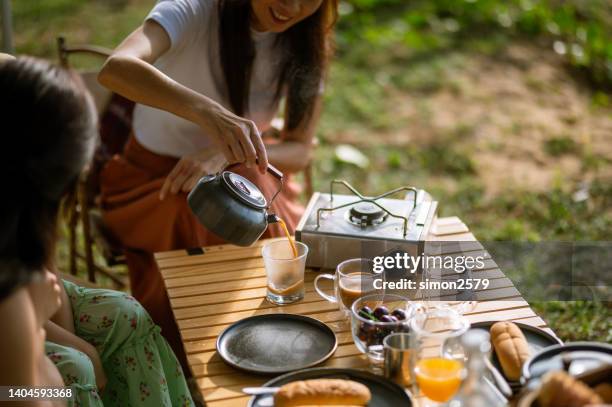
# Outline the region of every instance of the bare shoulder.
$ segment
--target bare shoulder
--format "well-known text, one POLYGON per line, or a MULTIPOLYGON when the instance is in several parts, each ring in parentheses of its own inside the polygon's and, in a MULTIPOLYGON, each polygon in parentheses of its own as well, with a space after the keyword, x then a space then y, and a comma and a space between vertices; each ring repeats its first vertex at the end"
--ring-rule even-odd
POLYGON ((0 384, 33 384, 36 379, 36 372, 40 358, 44 356, 44 334, 38 325, 33 305, 27 287, 23 287, 14 291, 11 295, 0 301, 0 320, 3 330, 6 334, 0 336, 0 349, 4 349, 3 364, 3 369, 0 369, 0 384))

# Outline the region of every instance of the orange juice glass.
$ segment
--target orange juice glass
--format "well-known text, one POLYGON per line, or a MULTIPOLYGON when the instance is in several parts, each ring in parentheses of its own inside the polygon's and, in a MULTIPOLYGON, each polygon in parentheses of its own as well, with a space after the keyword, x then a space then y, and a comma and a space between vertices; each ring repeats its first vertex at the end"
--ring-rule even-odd
POLYGON ((414 394, 421 395, 427 398, 425 405, 435 405, 439 403, 444 403, 451 399, 460 387, 463 373, 463 361, 447 356, 458 354, 453 351, 459 339, 470 328, 470 324, 466 317, 449 308, 431 309, 424 313, 415 315, 411 322, 413 356, 411 364, 415 379, 415 385, 414 394))
POLYGON ((456 360, 441 358, 427 358, 419 361, 415 368, 415 374, 417 383, 422 393, 430 399, 436 402, 446 402, 456 393, 461 383, 461 379, 463 364, 456 360))

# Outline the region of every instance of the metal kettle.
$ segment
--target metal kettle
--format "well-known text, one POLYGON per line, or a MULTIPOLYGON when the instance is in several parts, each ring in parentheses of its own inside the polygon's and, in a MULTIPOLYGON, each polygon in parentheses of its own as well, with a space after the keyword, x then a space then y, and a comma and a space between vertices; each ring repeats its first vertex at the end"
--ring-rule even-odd
POLYGON ((279 219, 276 215, 268 213, 268 209, 283 187, 283 173, 271 165, 267 166, 267 172, 278 180, 279 187, 269 203, 256 185, 244 177, 228 170, 232 166, 237 164, 232 164, 219 173, 202 177, 187 197, 189 206, 202 225, 215 234, 230 243, 240 246, 248 246, 257 241, 267 228, 269 223, 277 223, 279 219))

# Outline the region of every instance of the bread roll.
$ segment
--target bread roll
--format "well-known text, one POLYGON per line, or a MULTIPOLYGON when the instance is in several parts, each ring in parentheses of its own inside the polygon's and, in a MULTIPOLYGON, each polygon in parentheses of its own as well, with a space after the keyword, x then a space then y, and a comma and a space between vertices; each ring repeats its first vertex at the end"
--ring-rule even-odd
POLYGON ((368 388, 364 385, 355 381, 336 379, 313 379, 315 380, 297 381, 289 383, 281 387, 274 397, 275 407, 285 407, 315 405, 346 405, 363 406, 367 405, 371 398, 371 394, 368 388))
POLYGON ((522 332, 518 326, 511 322, 497 322, 491 326, 490 333, 492 343, 505 375, 508 380, 517 381, 520 379, 522 366, 530 356, 528 344, 522 332))
POLYGON ((582 382, 574 378, 562 371, 548 373, 544 376, 538 398, 541 407, 581 407, 589 405, 598 405, 603 404, 602 398, 595 393, 592 389, 582 382))
POLYGON ((606 404, 612 404, 612 384, 608 383, 601 383, 597 385, 596 385, 593 390, 597 393, 606 404))

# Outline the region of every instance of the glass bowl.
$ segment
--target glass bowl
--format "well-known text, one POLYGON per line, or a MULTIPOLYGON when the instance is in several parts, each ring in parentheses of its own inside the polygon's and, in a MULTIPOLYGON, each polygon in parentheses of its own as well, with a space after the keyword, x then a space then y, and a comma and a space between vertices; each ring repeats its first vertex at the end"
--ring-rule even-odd
POLYGON ((355 301, 351 308, 351 330, 353 339, 357 347, 361 352, 366 354, 372 363, 376 365, 381 365, 384 359, 383 348, 383 341, 385 337, 393 333, 410 331, 410 321, 418 310, 423 308, 420 304, 412 302, 406 297, 393 294, 371 294, 360 298, 355 301), (380 320, 377 316, 370 316, 363 307, 367 307, 373 311, 380 307, 385 307, 387 311, 387 316, 393 315, 395 319, 385 322, 380 319, 386 320, 390 318, 383 318, 379 312, 380 320), (403 313, 403 320, 397 317, 403 313))

